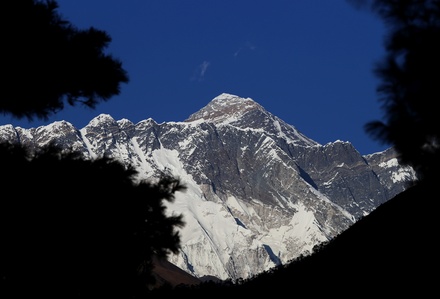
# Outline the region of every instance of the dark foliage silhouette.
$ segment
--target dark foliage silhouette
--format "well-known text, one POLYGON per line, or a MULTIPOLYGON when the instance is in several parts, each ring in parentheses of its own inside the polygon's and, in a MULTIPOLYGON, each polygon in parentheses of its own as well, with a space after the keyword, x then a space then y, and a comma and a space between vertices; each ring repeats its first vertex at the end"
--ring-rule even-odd
POLYGON ((392 145, 399 154, 400 161, 404 164, 412 166, 418 175, 419 179, 425 179, 437 177, 440 166, 440 119, 438 115, 438 105, 440 97, 440 0, 411 0, 395 1, 377 0, 365 1, 353 1, 368 7, 384 21, 388 30, 385 42, 386 57, 376 65, 375 72, 381 81, 377 90, 385 116, 385 121, 372 121, 366 124, 366 131, 375 139, 392 145))
POLYGON ((93 109, 101 101, 107 101, 113 96, 120 93, 120 84, 128 82, 128 76, 120 61, 104 51, 111 41, 111 37, 104 31, 92 28, 85 30, 80 30, 66 20, 61 17, 57 11, 58 5, 56 1, 19 0, 21 1, 3 1, 1 5, 1 22, 2 84, 2 95, 0 99, 0 113, 9 114, 17 118, 37 119, 46 119, 64 108, 65 103, 74 106, 79 103, 93 109))
MULTIPOLYGON (((4 192, 0 201, 0 298, 143 298, 154 280, 154 260, 163 258, 180 248, 180 237, 176 229, 184 224, 181 215, 167 215, 164 201, 173 201, 175 192, 186 190, 177 178, 165 176, 154 182, 137 181, 137 172, 131 167, 106 157, 86 161, 77 153, 62 151, 54 145, 32 149, 3 142, 0 146, 0 184, 4 192)), ((128 83, 128 77, 119 60, 103 52, 112 39, 106 32, 94 28, 79 30, 58 14, 56 1, 19 0, 1 2, 2 71, 2 95, 0 99, 0 112, 18 118, 45 119, 63 109, 66 103, 72 106, 80 104, 92 109, 101 101, 106 101, 120 92, 120 83, 128 83)))
POLYGON ((3 144, 0 150, 0 161, 2 168, 0 179, 4 192, 0 205, 0 234, 2 249, 0 257, 1 298, 138 298, 147 292, 148 283, 152 283, 152 260, 154 256, 162 258, 179 249, 180 236, 175 228, 183 225, 182 215, 166 216, 164 200, 173 201, 175 192, 185 189, 178 180, 168 177, 161 178, 155 184, 144 181, 134 183, 136 171, 108 158, 102 158, 91 161, 84 160, 74 153, 62 153, 54 147, 47 147, 33 154, 21 147, 3 144))

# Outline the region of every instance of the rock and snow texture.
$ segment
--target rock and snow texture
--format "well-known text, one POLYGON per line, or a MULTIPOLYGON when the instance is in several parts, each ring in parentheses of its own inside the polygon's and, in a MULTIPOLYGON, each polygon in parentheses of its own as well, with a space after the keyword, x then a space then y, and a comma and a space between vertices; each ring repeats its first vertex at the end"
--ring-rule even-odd
POLYGON ((335 236, 378 206, 405 189, 405 180, 415 177, 411 169, 399 166, 392 149, 362 157, 349 142, 336 141, 325 145, 317 143, 266 110, 253 100, 229 94, 221 94, 183 122, 157 123, 150 118, 135 124, 126 119, 116 121, 110 115, 102 114, 93 119, 84 128, 78 129, 64 121, 36 128, 26 129, 9 125, 0 126, 0 140, 19 142, 35 148, 52 141, 68 150, 80 151, 86 158, 92 159, 106 155, 135 166, 139 173, 139 179, 152 179, 164 172, 177 177, 187 186, 186 192, 177 192, 174 203, 167 203, 169 213, 183 214, 185 225, 180 231, 182 247, 179 254, 170 257, 171 262, 197 277, 209 275, 224 279, 244 279, 312 251, 314 246, 335 236))

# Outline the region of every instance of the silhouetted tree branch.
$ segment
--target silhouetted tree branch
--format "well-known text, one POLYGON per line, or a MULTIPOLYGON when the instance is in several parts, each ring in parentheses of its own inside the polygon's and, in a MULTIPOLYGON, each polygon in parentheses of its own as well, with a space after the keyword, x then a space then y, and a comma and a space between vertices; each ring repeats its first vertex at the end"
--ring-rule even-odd
POLYGON ((101 101, 105 101, 120 93, 120 84, 128 82, 128 77, 119 60, 104 52, 112 39, 106 32, 93 28, 86 30, 80 30, 59 15, 57 11, 58 5, 56 1, 19 0, 21 1, 2 1, 2 25, 0 30, 2 47, 2 95, 0 99, 0 113, 9 114, 17 118, 26 118, 31 120, 35 118, 46 119, 64 108, 65 102, 72 106, 78 103, 93 109, 101 101))
POLYGON ((440 0, 401 0, 397 1, 375 0, 356 0, 350 2, 369 8, 385 22, 388 31, 384 44, 387 56, 375 66, 375 73, 381 81, 377 89, 382 108, 385 113, 384 121, 372 121, 366 124, 365 128, 367 133, 377 140, 394 146, 399 155, 400 162, 413 167, 418 175, 419 179, 426 179, 435 177, 440 166, 440 118, 438 114, 438 105, 440 98, 440 0))
POLYGON ((47 298, 131 298, 145 294, 149 283, 153 283, 152 262, 154 256, 165 257, 178 251, 180 244, 180 235, 175 229, 184 224, 181 215, 167 216, 164 200, 172 202, 176 191, 184 191, 185 187, 176 178, 164 177, 154 184, 146 181, 135 183, 134 177, 137 173, 132 167, 126 168, 120 162, 107 158, 85 160, 75 153, 62 153, 54 147, 43 148, 33 154, 20 146, 3 144, 0 148, 0 162, 2 166, 0 181, 6 192, 0 203, 0 236, 2 244, 0 259, 1 294, 9 294, 16 298, 43 295, 47 298))

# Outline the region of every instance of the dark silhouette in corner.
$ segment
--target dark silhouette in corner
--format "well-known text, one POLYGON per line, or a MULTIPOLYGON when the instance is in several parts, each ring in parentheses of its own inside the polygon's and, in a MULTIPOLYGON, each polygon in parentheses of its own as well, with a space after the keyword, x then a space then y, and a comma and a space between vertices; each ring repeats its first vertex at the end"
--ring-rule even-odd
POLYGON ((153 257, 165 258, 169 252, 177 252, 180 242, 178 233, 173 229, 184 224, 180 216, 166 216, 164 200, 172 201, 175 192, 185 190, 178 180, 165 176, 155 184, 144 181, 133 183, 136 171, 108 158, 87 161, 72 153, 61 154, 58 149, 49 147, 39 151, 29 160, 24 148, 11 145, 0 147, 0 159, 2 167, 0 178, 4 191, 0 205, 0 219, 2 251, 0 258, 1 290, 2 298, 28 298, 36 296, 43 298, 138 298, 147 291, 149 283, 154 283, 152 273, 153 257))
POLYGON ((375 0, 357 0, 358 3, 368 4, 370 9, 382 18, 388 31, 385 41, 386 54, 383 60, 377 63, 375 70, 380 82, 377 90, 384 114, 385 121, 372 121, 366 124, 366 131, 375 139, 392 145, 396 150, 402 163, 413 167, 420 179, 427 179, 438 178, 438 172, 440 168, 440 119, 438 115, 438 105, 440 98, 440 54, 440 0, 413 0, 397 1, 375 0))
MULTIPOLYGON (((164 201, 173 201, 175 192, 186 190, 178 179, 164 176, 154 182, 136 181, 137 171, 105 156, 91 161, 83 159, 79 154, 64 152, 51 143, 43 148, 28 148, 3 142, 0 146, 0 185, 4 191, 0 201, 0 299, 18 298, 144 298, 150 285, 154 285, 153 263, 180 249, 180 237, 176 229, 184 224, 181 215, 167 216, 164 201)), ((80 31, 58 14, 56 1, 16 0, 2 2, 3 24, 1 31, 4 76, 0 101, 0 112, 18 118, 45 119, 63 109, 65 104, 73 106, 80 104, 93 109, 100 102, 120 93, 120 83, 128 83, 128 77, 120 61, 103 52, 111 40, 106 32, 92 28, 80 31)))
POLYGON ((86 30, 80 30, 59 15, 57 11, 58 5, 56 1, 19 0, 21 1, 2 1, 2 23, 1 30, 2 56, 2 95, 0 99, 0 113, 9 114, 17 118, 40 119, 45 119, 63 109, 66 103, 72 106, 80 104, 93 109, 99 102, 108 100, 120 92, 120 83, 128 83, 128 76, 119 60, 103 52, 111 41, 111 37, 104 31, 92 27, 86 30))

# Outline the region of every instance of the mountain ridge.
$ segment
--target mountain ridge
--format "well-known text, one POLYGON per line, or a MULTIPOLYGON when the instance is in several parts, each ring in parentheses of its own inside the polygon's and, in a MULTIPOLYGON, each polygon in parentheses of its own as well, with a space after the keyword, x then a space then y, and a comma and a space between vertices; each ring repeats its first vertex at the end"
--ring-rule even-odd
POLYGON ((176 200, 168 206, 169 213, 183 213, 186 224, 181 230, 182 246, 179 254, 170 257, 168 261, 196 277, 214 276, 220 279, 233 279, 246 278, 310 252, 316 244, 329 240, 405 188, 405 180, 413 176, 412 170, 396 164, 395 152, 391 149, 372 155, 363 156, 348 142, 341 141, 320 145, 274 115, 252 100, 228 94, 222 94, 183 122, 167 122, 158 124, 152 118, 135 123, 125 119, 117 121, 105 113, 94 118, 85 127, 78 129, 66 122, 59 122, 46 126, 28 129, 0 126, 0 139, 21 143, 35 149, 52 142, 66 150, 78 151, 86 158, 105 156, 116 158, 126 165, 133 165, 139 172, 139 179, 151 179, 163 173, 179 177, 188 187, 187 192, 176 194, 176 200))

